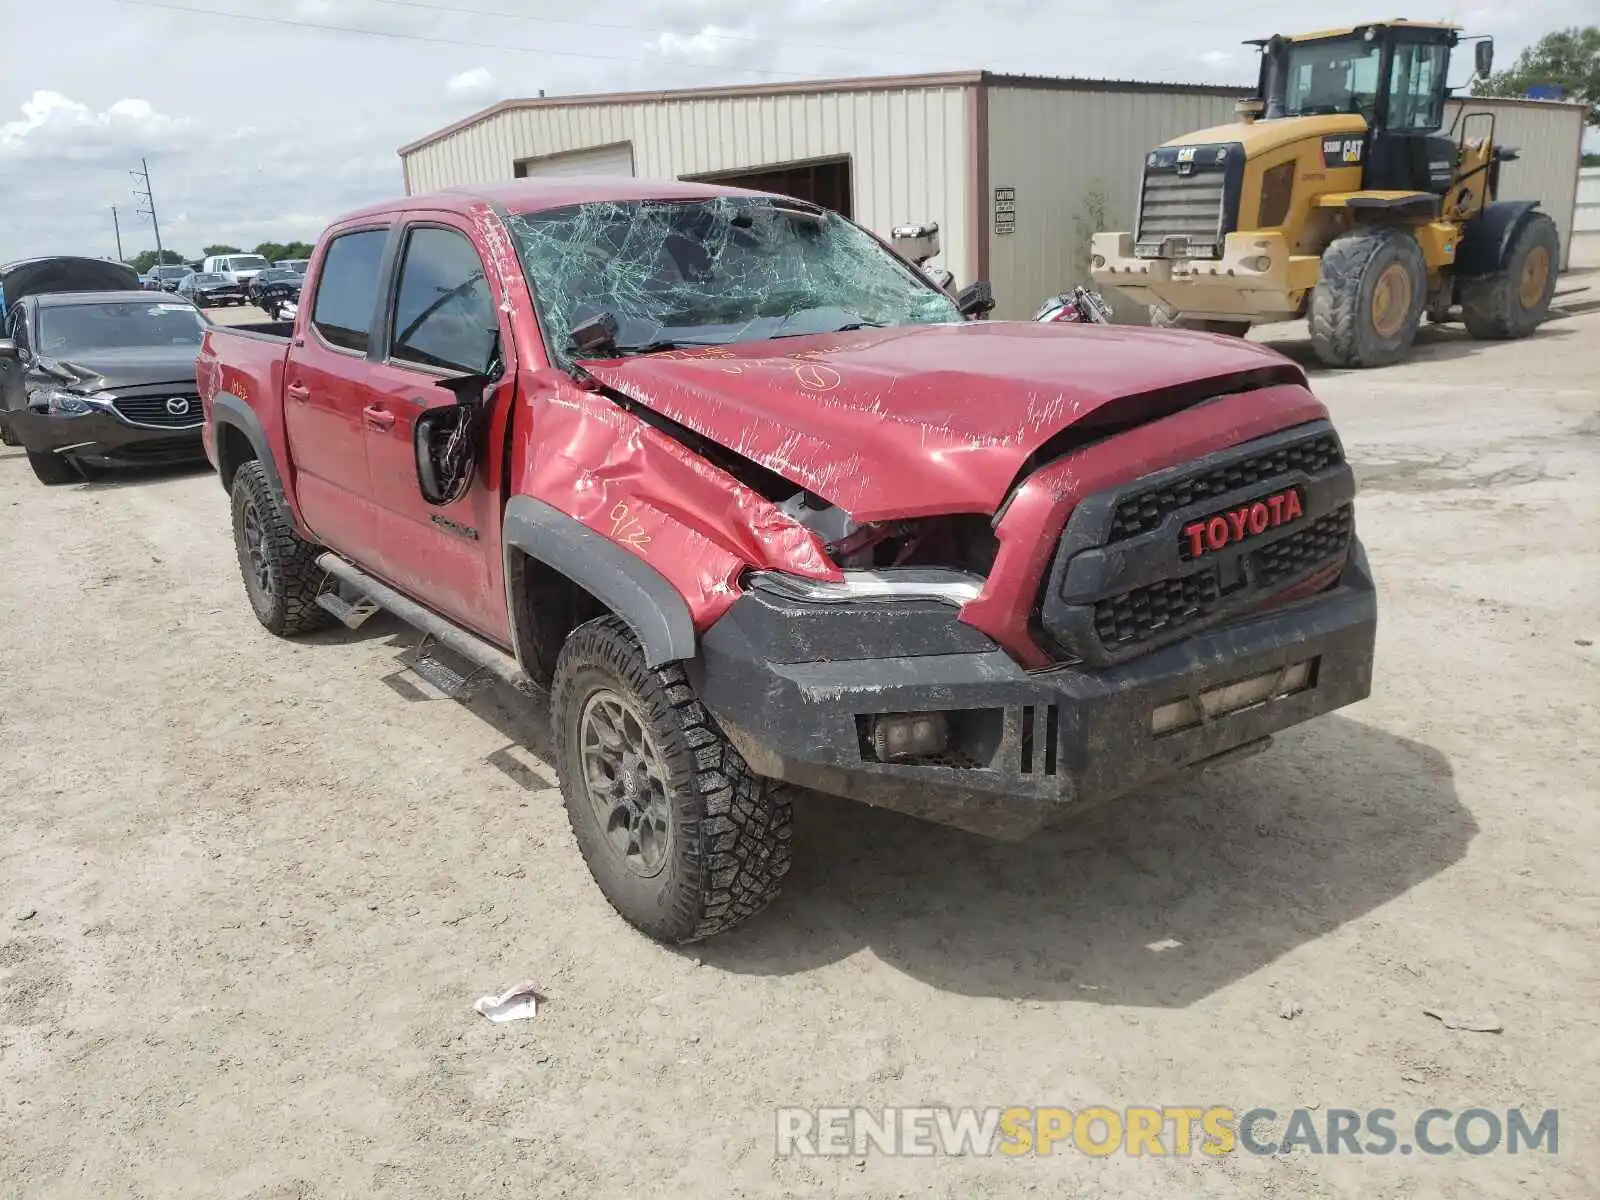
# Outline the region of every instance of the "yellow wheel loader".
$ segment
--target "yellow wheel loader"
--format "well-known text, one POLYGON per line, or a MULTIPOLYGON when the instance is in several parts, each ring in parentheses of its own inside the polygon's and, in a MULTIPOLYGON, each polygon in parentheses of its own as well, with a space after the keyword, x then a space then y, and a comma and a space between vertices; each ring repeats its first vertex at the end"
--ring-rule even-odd
MULTIPOLYGON (((1408 351, 1424 313, 1435 323, 1460 318, 1475 338, 1514 338, 1530 334, 1548 314, 1561 253, 1556 224, 1531 201, 1496 201, 1499 167, 1517 152, 1494 144, 1494 115, 1473 112, 1443 131, 1451 52, 1463 39, 1457 26, 1395 20, 1251 43, 1262 49, 1259 94, 1238 104, 1239 122, 1197 132, 1147 153, 1135 231, 1094 235, 1091 246, 1092 278, 1152 307, 1157 322, 1241 335, 1253 324, 1307 317, 1317 355, 1332 367, 1363 367, 1393 363, 1408 351)), ((1476 38, 1474 76, 1486 76, 1492 65, 1492 41, 1476 38)))

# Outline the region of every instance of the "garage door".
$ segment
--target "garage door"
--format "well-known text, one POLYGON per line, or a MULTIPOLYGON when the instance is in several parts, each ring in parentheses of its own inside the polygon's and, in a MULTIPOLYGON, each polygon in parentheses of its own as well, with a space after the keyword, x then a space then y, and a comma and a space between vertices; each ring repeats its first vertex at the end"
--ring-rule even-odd
POLYGON ((516 177, 597 176, 634 176, 631 142, 612 145, 586 149, 519 161, 515 166, 516 177))

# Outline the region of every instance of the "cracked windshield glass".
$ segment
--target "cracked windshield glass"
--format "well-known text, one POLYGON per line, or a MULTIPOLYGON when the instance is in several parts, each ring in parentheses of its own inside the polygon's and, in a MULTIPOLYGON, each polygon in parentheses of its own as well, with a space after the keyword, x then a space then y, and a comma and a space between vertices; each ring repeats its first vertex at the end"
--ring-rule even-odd
POLYGON ((554 359, 566 367, 576 358, 732 343, 871 327, 957 322, 961 319, 953 300, 918 277, 914 270, 854 225, 835 214, 767 200, 720 197, 702 201, 592 202, 506 220, 534 291, 554 359), (571 343, 574 328, 607 313, 618 323, 613 345, 580 352, 571 343))

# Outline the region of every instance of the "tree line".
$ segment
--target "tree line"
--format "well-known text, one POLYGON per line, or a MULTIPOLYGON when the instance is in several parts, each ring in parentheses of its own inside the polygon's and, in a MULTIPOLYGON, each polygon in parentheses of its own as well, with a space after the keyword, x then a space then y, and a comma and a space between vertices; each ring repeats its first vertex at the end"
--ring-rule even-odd
MULTIPOLYGON (((229 254, 254 253, 265 258, 270 262, 310 258, 313 250, 313 243, 295 241, 288 243, 264 242, 247 251, 240 247, 224 244, 214 244, 203 247, 199 257, 229 254)), ((127 260, 128 264, 141 274, 146 272, 159 263, 165 265, 183 265, 194 260, 171 249, 164 249, 159 256, 155 250, 146 250, 127 260)))

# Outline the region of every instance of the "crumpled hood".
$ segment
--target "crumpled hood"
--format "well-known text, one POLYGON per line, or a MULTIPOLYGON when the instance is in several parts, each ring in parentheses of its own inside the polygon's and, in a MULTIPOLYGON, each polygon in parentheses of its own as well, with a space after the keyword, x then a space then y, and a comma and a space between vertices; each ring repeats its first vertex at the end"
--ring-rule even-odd
POLYGON ((849 512, 858 521, 959 512, 996 512, 1023 465, 1049 438, 1114 401, 1193 384, 1214 395, 1255 382, 1304 382, 1299 368, 1277 353, 1242 340, 1185 332, 1126 327, 986 321, 947 325, 875 329, 581 363, 597 381, 788 479, 849 512))
POLYGON ((93 349, 75 353, 69 358, 38 358, 31 371, 37 380, 70 390, 87 393, 118 388, 169 383, 194 391, 198 345, 93 349))

